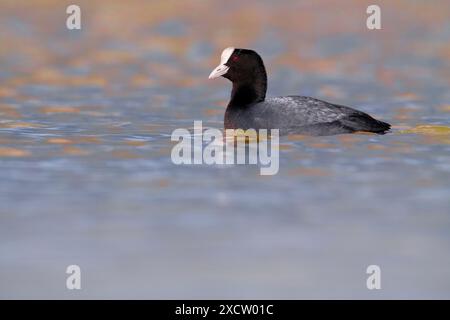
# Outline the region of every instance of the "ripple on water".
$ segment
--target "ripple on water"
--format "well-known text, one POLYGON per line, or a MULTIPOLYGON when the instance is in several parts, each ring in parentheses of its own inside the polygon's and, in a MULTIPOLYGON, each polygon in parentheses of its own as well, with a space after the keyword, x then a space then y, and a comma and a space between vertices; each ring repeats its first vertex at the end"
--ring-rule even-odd
POLYGON ((8 279, 8 297, 63 297, 49 282, 68 261, 90 269, 89 289, 80 293, 85 298, 124 297, 127 293, 149 298, 198 297, 198 291, 209 297, 251 298, 372 297, 354 274, 363 274, 367 263, 379 263, 395 281, 381 291, 381 297, 449 297, 449 251, 450 203, 450 109, 447 71, 450 35, 443 26, 448 25, 447 1, 398 1, 386 3, 391 14, 382 17, 388 31, 369 38, 366 29, 347 22, 362 20, 359 0, 340 1, 343 10, 331 10, 321 0, 307 4, 297 1, 107 1, 83 1, 82 7, 90 16, 82 32, 61 30, 61 13, 55 0, 45 0, 31 7, 28 1, 0 1, 0 65, 0 247, 2 263, 0 279, 8 279), (204 127, 223 129, 223 116, 232 87, 225 80, 207 81, 207 76, 224 47, 246 43, 262 52, 269 76, 269 96, 301 94, 356 107, 394 125, 392 131, 384 136, 359 134, 330 137, 289 136, 280 138, 280 171, 275 177, 260 176, 258 166, 230 165, 173 165, 171 133, 179 127, 192 131, 194 120, 202 120, 204 127), (114 286, 105 287, 105 279, 115 279, 114 286), (329 272, 330 261, 335 272, 329 272))

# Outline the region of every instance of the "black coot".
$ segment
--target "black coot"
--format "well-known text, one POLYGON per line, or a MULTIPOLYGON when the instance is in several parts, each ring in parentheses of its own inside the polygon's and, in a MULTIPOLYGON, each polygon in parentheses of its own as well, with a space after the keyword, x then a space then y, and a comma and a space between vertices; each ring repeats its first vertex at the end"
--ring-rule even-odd
POLYGON ((330 103, 313 98, 301 96, 289 96, 270 98, 265 98, 267 87, 267 75, 262 59, 255 51, 247 49, 240 49, 229 47, 222 52, 220 65, 212 71, 209 77, 211 79, 222 76, 230 80, 233 84, 230 101, 226 110, 224 124, 226 129, 279 129, 281 135, 290 134, 323 135, 330 135, 348 133, 353 133, 358 131, 371 132, 379 134, 383 134, 390 129, 390 124, 375 119, 363 112, 348 107, 330 103))

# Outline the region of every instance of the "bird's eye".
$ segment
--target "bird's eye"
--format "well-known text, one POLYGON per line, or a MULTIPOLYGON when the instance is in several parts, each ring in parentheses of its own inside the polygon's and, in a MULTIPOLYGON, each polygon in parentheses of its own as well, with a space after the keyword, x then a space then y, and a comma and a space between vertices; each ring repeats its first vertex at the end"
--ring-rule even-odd
POLYGON ((235 54, 232 58, 232 62, 233 61, 235 62, 239 60, 239 57, 236 55, 235 54))

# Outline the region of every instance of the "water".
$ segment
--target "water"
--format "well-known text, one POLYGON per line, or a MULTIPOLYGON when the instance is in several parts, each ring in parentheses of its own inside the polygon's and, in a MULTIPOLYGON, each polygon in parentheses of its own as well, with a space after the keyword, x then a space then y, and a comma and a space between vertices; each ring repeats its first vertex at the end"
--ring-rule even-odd
POLYGON ((383 30, 365 30, 365 5, 357 1, 341 1, 335 9, 327 2, 272 1, 225 2, 181 1, 109 1, 79 1, 83 18, 82 31, 65 30, 65 7, 57 1, 1 1, 0 8, 0 298, 450 298, 450 133, 450 67, 450 12, 446 2, 399 1, 382 3, 383 30), (208 74, 218 63, 221 50, 230 45, 255 48, 264 58, 269 74, 269 96, 302 94, 356 107, 393 124, 392 133, 385 135, 347 135, 318 138, 293 136, 281 138, 280 169, 276 176, 260 176, 258 166, 175 166, 170 159, 172 131, 177 128, 192 128, 194 120, 202 120, 205 126, 220 128, 231 85, 225 80, 207 81, 208 74), (67 291, 65 268, 74 263, 82 269, 82 291, 67 291), (366 290, 366 268, 373 263, 382 269, 382 290, 366 290))

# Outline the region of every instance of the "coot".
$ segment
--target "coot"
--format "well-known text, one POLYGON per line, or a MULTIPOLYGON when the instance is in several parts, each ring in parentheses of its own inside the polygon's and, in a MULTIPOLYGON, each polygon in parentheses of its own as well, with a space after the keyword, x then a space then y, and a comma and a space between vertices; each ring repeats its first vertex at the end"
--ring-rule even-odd
POLYGON ((222 52, 220 64, 209 74, 209 80, 222 76, 230 80, 233 84, 230 100, 225 113, 224 125, 226 129, 279 129, 281 135, 292 134, 319 135, 332 135, 362 131, 383 134, 390 129, 390 124, 377 120, 365 113, 352 108, 327 102, 314 98, 302 96, 290 96, 266 98, 267 84, 267 77, 265 68, 261 57, 254 50, 229 47, 222 52))

